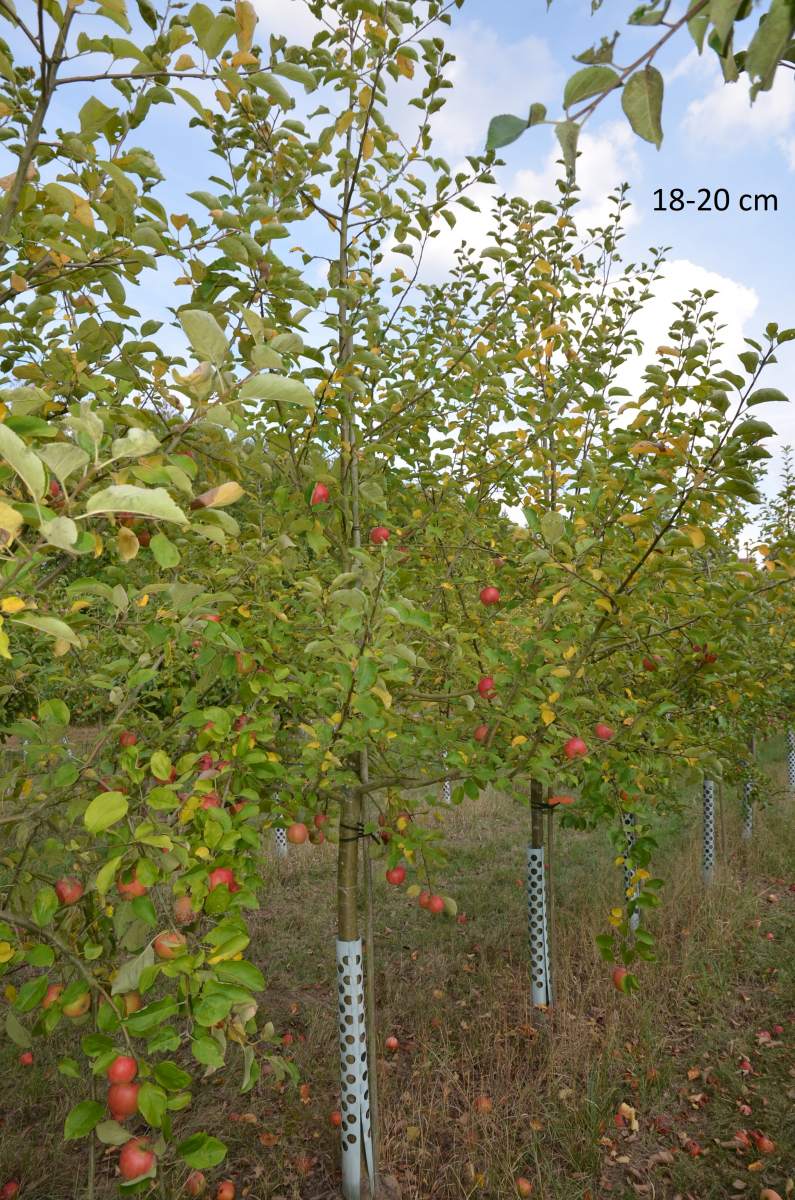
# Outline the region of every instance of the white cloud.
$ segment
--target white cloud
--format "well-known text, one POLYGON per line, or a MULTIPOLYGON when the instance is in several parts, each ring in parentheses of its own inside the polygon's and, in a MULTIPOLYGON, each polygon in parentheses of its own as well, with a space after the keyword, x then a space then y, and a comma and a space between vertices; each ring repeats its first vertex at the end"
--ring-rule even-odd
MULTIPOLYGON (((446 104, 433 119, 434 144, 438 152, 450 158, 483 151, 489 120, 502 112, 525 116, 533 102, 551 102, 559 90, 562 74, 547 43, 543 39, 533 36, 514 41, 501 38, 494 30, 477 21, 460 21, 445 36, 445 48, 457 58, 445 71, 454 88, 444 92, 446 104)), ((537 153, 540 131, 530 131, 522 138, 528 159, 537 153)))
POLYGON ((260 21, 256 35, 264 42, 271 33, 285 36, 292 45, 310 45, 314 35, 323 28, 322 24, 314 17, 303 0, 253 0, 260 21))
POLYGON ((749 98, 747 86, 742 82, 726 85, 718 75, 706 95, 690 103, 683 118, 682 129, 687 139, 701 150, 719 151, 722 156, 728 150, 738 151, 752 145, 777 144, 788 158, 790 169, 795 169, 793 150, 795 129, 795 91, 790 74, 780 69, 773 87, 769 92, 760 93, 752 105, 749 98))

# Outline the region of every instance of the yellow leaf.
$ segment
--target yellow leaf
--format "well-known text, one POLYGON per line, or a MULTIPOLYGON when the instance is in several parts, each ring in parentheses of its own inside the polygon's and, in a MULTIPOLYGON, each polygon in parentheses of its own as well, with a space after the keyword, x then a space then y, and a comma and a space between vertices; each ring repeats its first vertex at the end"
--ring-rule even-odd
POLYGON ((540 713, 543 724, 547 726, 556 720, 556 715, 554 711, 546 705, 542 705, 540 709, 540 713))
POLYGON ((173 69, 176 71, 182 71, 195 68, 196 65, 192 57, 188 54, 181 54, 176 61, 173 69))
POLYGON ((553 705, 560 697, 560 693, 557 691, 553 691, 548 695, 547 700, 547 704, 553 705))
POLYGON ((251 608, 247 605, 240 605, 237 609, 240 616, 246 618, 251 618, 251 608))
POLYGON ((354 117, 353 111, 349 110, 340 115, 336 122, 335 127, 337 134, 341 134, 347 131, 353 121, 354 117))
POLYGON ((4 996, 9 1003, 14 1003, 17 996, 17 989, 13 985, 9 984, 4 989, 4 996))
POLYGON ((638 456, 650 454, 656 455, 659 452, 657 444, 648 440, 644 440, 636 443, 629 448, 629 453, 638 456))
POLYGON ((703 547, 705 543, 705 536, 703 532, 700 528, 692 526, 684 526, 683 531, 688 535, 695 549, 699 549, 703 547))
POLYGON ((565 332, 566 327, 563 323, 553 323, 541 330, 540 336, 545 339, 550 338, 557 334, 565 332))
POLYGON ((0 657, 7 659, 11 658, 9 647, 9 640, 7 635, 2 627, 2 621, 0 618, 0 657))
POLYGON ((545 259, 538 259, 534 265, 537 272, 545 274, 549 274, 553 271, 550 265, 545 259))
POLYGON ((388 690, 383 685, 374 685, 370 690, 372 694, 374 694, 379 698, 386 709, 390 709, 392 704, 392 697, 388 690))
POLYGON ((117 549, 122 562, 129 562, 137 556, 140 546, 138 539, 133 530, 126 527, 120 527, 117 533, 117 549))
POLYGON ((15 272, 12 272, 10 278, 11 285, 13 290, 18 293, 27 289, 27 281, 21 276, 15 272))
POLYGON ((143 608, 148 604, 149 600, 149 595, 145 593, 145 594, 139 597, 135 602, 137 606, 143 608))
POLYGON ((207 860, 210 856, 210 851, 208 847, 202 846, 198 846, 194 852, 195 857, 199 858, 201 860, 207 860))
POLYGON ((411 80, 414 74, 414 64, 412 60, 402 53, 398 53, 395 61, 399 74, 411 80))
POLYGON ((236 0, 235 9, 235 15, 238 28, 236 33, 238 49, 242 51, 248 51, 251 47, 257 20, 256 10, 250 0, 236 0))
POLYGON ((13 614, 22 611, 26 606, 25 601, 18 597, 10 596, 4 598, 0 604, 0 610, 5 614, 13 614))
POLYGON ((565 678, 569 677, 571 673, 569 668, 560 666, 553 669, 550 673, 553 677, 560 678, 565 678))
POLYGON ((6 941, 0 941, 0 964, 4 964, 12 959, 15 953, 14 949, 10 943, 6 941))
POLYGON ((609 600, 604 597, 600 597, 595 602, 595 606, 608 613, 612 612, 612 606, 609 600))
POLYGON ((55 657, 61 657, 68 653, 71 647, 70 642, 60 638, 55 638, 53 644, 53 653, 55 657))
POLYGON ((521 746, 527 742, 527 738, 523 735, 518 735, 513 738, 511 742, 511 746, 514 747, 521 746))
POLYGON ((563 656, 566 661, 571 660, 575 655, 577 651, 576 645, 572 645, 564 652, 563 656))
POLYGON ((568 587, 564 587, 554 594, 552 601, 553 606, 557 606, 564 597, 571 589, 568 587))

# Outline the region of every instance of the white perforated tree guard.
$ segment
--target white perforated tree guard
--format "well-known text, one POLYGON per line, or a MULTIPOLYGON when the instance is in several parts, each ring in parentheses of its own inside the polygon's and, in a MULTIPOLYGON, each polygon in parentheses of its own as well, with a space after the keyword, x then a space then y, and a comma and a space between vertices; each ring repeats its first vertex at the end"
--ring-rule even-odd
POLYGON ((276 828, 274 832, 275 848, 277 857, 283 858, 287 856, 288 850, 288 845, 285 828, 276 828))
MULTIPOLYGON (((630 866, 626 860, 631 859, 636 837, 636 818, 634 813, 626 812, 623 815, 623 822, 625 837, 625 863, 624 874, 625 896, 627 902, 634 899, 639 895, 640 889, 637 883, 633 884, 634 868, 630 866)), ((630 929, 634 934, 640 923, 640 911, 635 911, 630 915, 629 922, 630 929)))
POLYGON ((795 730, 789 729, 787 733, 787 756, 788 784, 790 792, 795 793, 795 730))
POLYGON ((552 1005, 552 986, 549 953, 544 856, 544 848, 529 846, 527 882, 532 999, 533 1004, 547 1006, 552 1005))
POLYGON ((703 787, 703 879, 705 884, 710 884, 713 878, 715 862, 715 782, 704 778, 703 787))
MULTIPOLYGON (((441 802, 446 806, 450 806, 452 803, 452 785, 450 779, 444 779, 442 786, 441 802)), ((446 765, 447 753, 445 750, 443 753, 443 759, 446 765)))
POLYGON ((364 998, 364 964, 361 938, 354 941, 337 940, 338 1004, 341 1104, 342 1189, 345 1200, 361 1200, 361 1161, 364 1154, 369 1180, 373 1181, 374 1169, 370 1114, 367 1041, 364 998))
POLYGON ((753 796, 754 786, 751 781, 745 781, 743 789, 742 813, 743 817, 742 836, 743 840, 747 841, 751 840, 753 832, 753 796))

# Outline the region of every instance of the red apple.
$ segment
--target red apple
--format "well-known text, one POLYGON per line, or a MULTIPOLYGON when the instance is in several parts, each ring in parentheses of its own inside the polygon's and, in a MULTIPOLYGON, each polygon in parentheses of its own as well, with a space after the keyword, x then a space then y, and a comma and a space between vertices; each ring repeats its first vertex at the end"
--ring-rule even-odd
POLYGON ((318 845, 323 844, 325 840, 325 836, 322 830, 314 827, 309 831, 309 842, 313 845, 318 845))
POLYGON ((9 1180, 0 1189, 0 1200, 12 1200, 19 1195, 20 1186, 18 1182, 14 1180, 9 1180))
POLYGON ((128 748, 136 745, 138 740, 137 736, 133 731, 124 730, 119 736, 119 744, 123 747, 128 748))
POLYGON ((123 995, 122 997, 125 1014, 128 1016, 140 1010, 143 1002, 140 994, 136 989, 123 995))
POLYGON ((126 1084, 130 1083, 135 1079, 138 1068, 136 1059, 127 1055, 120 1055, 106 1068, 106 1075, 111 1084, 126 1084))
POLYGON ((317 829, 321 829, 328 821, 328 814, 320 812, 314 815, 313 822, 317 829))
POLYGON ((107 1095, 107 1103, 113 1117, 117 1120, 124 1120, 138 1111, 138 1099, 139 1085, 132 1082, 121 1083, 114 1083, 109 1087, 107 1095))
POLYGON ((91 994, 87 989, 73 1001, 63 1006, 63 1014, 71 1018, 77 1018, 81 1017, 87 1013, 91 1005, 91 994))
POLYGON ((568 806, 575 802, 575 797, 568 795, 554 795, 548 798, 547 804, 551 807, 554 807, 558 805, 568 806))
POLYGON ((177 924, 182 925, 191 924, 196 918, 197 914, 195 913, 189 896, 183 895, 176 899, 174 905, 174 918, 177 924))
POLYGON ((466 913, 461 912, 456 915, 456 923, 462 926, 466 925, 468 920, 466 913))
POLYGON ((128 1181, 136 1179, 148 1173, 156 1161, 154 1153, 148 1149, 147 1139, 135 1138, 126 1142, 122 1147, 119 1157, 119 1171, 123 1178, 128 1181))
POLYGON ((245 714, 240 714, 234 721, 233 728, 236 732, 240 732, 250 721, 250 717, 245 714))
POLYGON ((389 540, 390 532, 386 527, 380 526, 376 526, 370 532, 370 540, 373 545, 380 545, 384 544, 389 540))
POLYGON ((217 792, 212 791, 205 794, 202 799, 199 806, 203 810, 207 810, 221 807, 221 801, 217 792))
POLYGON ((145 896, 148 890, 140 881, 136 874, 133 877, 126 880, 121 876, 118 877, 116 882, 117 890, 124 900, 131 900, 145 896))
POLYGON ((339 1128, 342 1123, 342 1113, 338 1110, 333 1110, 329 1115, 329 1121, 332 1127, 339 1128))
POLYGON ((615 731, 607 725, 602 723, 597 723, 594 728, 594 734, 599 740, 608 741, 612 739, 615 735, 615 731))
POLYGON ((399 1041, 397 1037, 392 1034, 385 1039, 385 1047, 388 1051, 393 1052, 397 1051, 399 1048, 399 1041))
POLYGON ((500 592, 495 586, 486 586, 480 591, 479 596, 481 603, 486 606, 496 605, 500 599, 500 592))
POLYGON ((583 739, 578 736, 574 736, 567 741, 563 748, 563 752, 568 759, 575 759, 579 757, 585 757, 588 753, 588 749, 583 739))
POLYGON ((204 620, 205 622, 220 623, 221 617, 217 614, 204 614, 199 617, 200 620, 204 620))
POLYGON ((624 992, 626 991, 625 981, 629 973, 628 969, 622 965, 617 965, 612 972, 612 981, 617 990, 624 992))
POLYGON ((64 877, 56 882, 55 886, 55 890, 59 900, 63 905, 72 905, 78 902, 82 897, 84 890, 82 882, 78 879, 74 877, 64 877))
POLYGON ((299 822, 295 822, 288 827, 286 831, 286 837, 288 842, 292 844, 299 845, 303 844, 307 841, 308 835, 308 830, 306 824, 299 822))
POLYGON ((329 488, 321 482, 317 482, 314 487, 311 495, 310 504, 314 506, 319 504, 328 503, 330 496, 329 488))
POLYGON ((445 911, 445 903, 443 898, 438 895, 431 895, 428 904, 428 908, 431 913, 438 915, 445 911))
POLYGON ((386 879, 388 883, 397 886, 401 885, 404 881, 406 876, 406 871, 404 867, 400 865, 394 867, 386 870, 386 879))
POLYGON ((520 1176, 516 1178, 515 1183, 518 1196, 525 1198, 531 1196, 533 1190, 533 1186, 529 1179, 520 1176))
POLYGON ((174 931, 166 931, 157 935, 153 942, 154 951, 158 958, 168 960, 175 958, 185 951, 187 940, 181 933, 174 931))
POLYGON ((240 891, 240 886, 237 882, 233 871, 230 868, 221 867, 213 869, 208 878, 209 890, 212 891, 219 886, 226 885, 230 893, 234 893, 240 891))
POLYGON ((424 890, 420 892, 418 899, 418 903, 420 907, 427 909, 429 905, 431 894, 429 891, 424 890))
POLYGON ((657 655, 652 657, 644 657, 642 661, 643 669, 649 672, 653 672, 658 670, 658 664, 657 655))
POLYGON ((477 687, 478 692, 483 698, 490 699, 496 694, 494 679, 490 676, 480 677, 477 687))
POLYGON ((473 733, 474 740, 479 743, 484 743, 487 741, 489 734, 489 726, 486 724, 482 724, 477 726, 473 733))
POLYGON ((493 1103, 490 1097, 483 1095, 479 1095, 475 1101, 475 1108, 478 1113, 483 1115, 490 1114, 493 1110, 493 1103))
POLYGON ((146 548, 149 546, 151 539, 151 532, 146 529, 137 530, 137 538, 141 547, 146 548))
POLYGON ((20 1065, 27 1066, 33 1065, 34 1059, 32 1052, 26 1051, 19 1055, 18 1060, 20 1065))
POLYGON ((230 1180, 226 1180, 219 1183, 216 1193, 215 1200, 235 1200, 236 1191, 234 1183, 230 1180))
POLYGON ((207 1185, 207 1181, 205 1176, 201 1171, 195 1170, 190 1173, 185 1184, 185 1191, 188 1196, 192 1198, 199 1197, 205 1193, 207 1185))
POLYGON ((57 1002, 64 989, 62 984, 50 984, 42 1001, 42 1008, 47 1009, 57 1002))

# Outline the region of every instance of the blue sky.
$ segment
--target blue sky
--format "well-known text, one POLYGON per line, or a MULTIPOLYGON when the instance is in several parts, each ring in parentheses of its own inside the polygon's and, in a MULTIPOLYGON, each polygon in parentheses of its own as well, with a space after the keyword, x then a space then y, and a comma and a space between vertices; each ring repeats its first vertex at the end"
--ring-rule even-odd
MULTIPOLYGON (((609 97, 584 132, 578 172, 583 198, 577 218, 587 224, 606 215, 605 197, 624 180, 630 183, 633 206, 624 256, 639 257, 648 246, 670 246, 669 266, 655 303, 638 327, 653 353, 674 313, 672 303, 692 286, 717 288, 716 306, 726 324, 726 342, 738 349, 742 336, 758 336, 768 321, 777 320, 782 327, 795 325, 792 279, 795 272, 795 76, 780 70, 774 89, 750 106, 744 84, 725 86, 711 51, 700 58, 685 31, 672 38, 660 60, 668 80, 663 117, 665 138, 660 151, 633 136, 622 114, 618 96, 609 97), (732 201, 728 212, 654 212, 655 189, 676 187, 695 199, 699 188, 727 188, 732 201), (747 191, 778 195, 778 212, 739 212, 738 197, 747 191)), ((577 66, 571 57, 615 30, 621 30, 619 62, 631 61, 651 43, 655 30, 626 30, 625 19, 635 4, 606 4, 592 17, 588 0, 555 0, 548 11, 543 0, 467 0, 443 36, 457 59, 447 105, 436 118, 434 148, 455 164, 483 147, 489 117, 504 111, 524 115, 533 101, 546 102, 551 115, 557 114, 564 81, 577 66)), ((186 109, 161 106, 135 140, 150 147, 169 177, 161 197, 170 211, 185 211, 184 192, 205 186, 215 163, 199 133, 186 134, 186 109)), ((557 144, 551 129, 541 126, 501 152, 507 163, 498 173, 498 187, 534 200, 555 194, 557 144)), ((309 41, 314 25, 301 0, 253 0, 262 17, 257 39, 264 43, 270 31, 284 32, 292 42, 309 41)), ((461 235, 476 243, 483 235, 489 219, 463 213, 455 232, 437 239, 428 269, 442 274, 461 235)), ((53 123, 73 128, 87 92, 77 86, 59 89, 53 123)), ((795 407, 780 405, 756 412, 781 433, 776 444, 795 442, 795 407)), ((795 363, 795 342, 768 382, 787 392, 795 363)), ((150 303, 176 303, 181 299, 163 278, 149 294, 150 303)), ((13 167, 6 150, 0 148, 0 176, 13 167)), ((116 95, 106 84, 101 98, 112 104, 116 95)), ((488 209, 488 189, 480 197, 488 209)))

